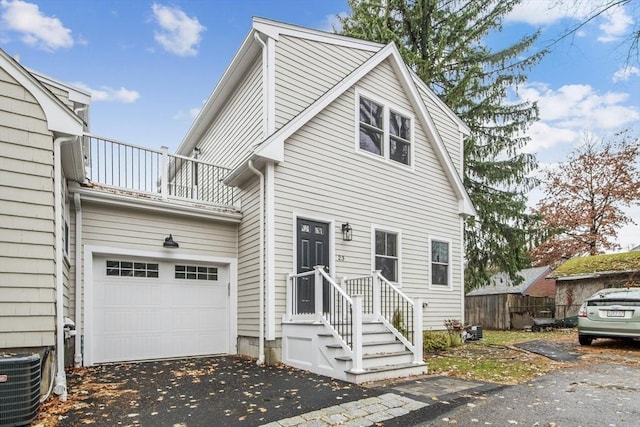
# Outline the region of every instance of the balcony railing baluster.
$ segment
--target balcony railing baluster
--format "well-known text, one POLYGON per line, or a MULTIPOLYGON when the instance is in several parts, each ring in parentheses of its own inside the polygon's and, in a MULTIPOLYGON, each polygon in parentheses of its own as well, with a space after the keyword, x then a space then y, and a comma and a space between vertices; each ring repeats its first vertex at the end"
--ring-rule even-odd
POLYGON ((224 206, 234 206, 234 189, 224 184, 221 180, 229 173, 230 169, 200 160, 175 154, 168 154, 164 150, 154 150, 86 134, 85 146, 87 150, 86 168, 88 180, 102 185, 146 194, 161 195, 165 201, 168 197, 224 206), (167 161, 162 161, 166 155, 167 161))

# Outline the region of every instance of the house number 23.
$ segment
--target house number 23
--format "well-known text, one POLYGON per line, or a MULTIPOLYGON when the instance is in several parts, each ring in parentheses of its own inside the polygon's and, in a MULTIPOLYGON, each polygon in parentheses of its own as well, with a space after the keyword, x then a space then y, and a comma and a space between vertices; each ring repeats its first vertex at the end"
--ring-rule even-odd
POLYGON ((344 255, 337 255, 337 261, 344 261, 345 259, 344 255))

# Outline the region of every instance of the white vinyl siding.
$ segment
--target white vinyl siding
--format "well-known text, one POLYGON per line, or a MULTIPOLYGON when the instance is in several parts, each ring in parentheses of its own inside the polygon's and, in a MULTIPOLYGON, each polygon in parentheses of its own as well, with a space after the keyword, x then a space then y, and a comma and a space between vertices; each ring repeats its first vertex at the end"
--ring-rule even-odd
POLYGON ((424 92, 423 88, 418 85, 418 90, 436 126, 456 170, 461 175, 463 168, 463 145, 462 134, 458 128, 458 124, 451 118, 440 104, 433 101, 431 97, 424 92))
MULTIPOLYGON (((276 203, 275 234, 276 243, 277 319, 284 312, 285 275, 293 269, 293 212, 319 218, 334 218, 336 224, 349 222, 353 229, 353 241, 343 242, 339 227, 335 227, 334 237, 336 261, 334 275, 354 277, 369 273, 371 269, 371 227, 375 224, 384 224, 385 228, 402 231, 402 290, 411 297, 423 297, 429 302, 429 309, 425 311, 425 327, 443 329, 442 319, 463 316, 462 298, 461 251, 462 247, 457 198, 420 123, 416 118, 414 143, 415 171, 383 164, 376 159, 361 155, 353 149, 356 128, 353 121, 355 90, 351 88, 292 136, 285 144, 285 162, 276 166, 276 203), (433 235, 444 236, 451 241, 451 278, 455 292, 428 289, 430 273, 428 262, 429 239, 433 235)), ((359 87, 407 111, 413 110, 390 65, 384 62, 358 83, 359 87)))
POLYGON ((253 147, 263 139, 262 63, 259 56, 251 66, 243 80, 238 84, 238 88, 232 93, 221 110, 211 123, 208 130, 197 146, 202 150, 199 159, 230 168, 234 167, 249 154, 253 147))
POLYGON ((276 44, 276 114, 275 121, 277 130, 285 124, 368 59, 372 56, 374 52, 339 46, 287 36, 281 36, 276 44))
POLYGON ((238 335, 256 337, 259 330, 259 307, 257 298, 260 274, 259 268, 260 238, 260 219, 259 180, 255 179, 250 186, 243 188, 240 194, 243 210, 243 219, 238 228, 238 335))
POLYGON ((33 96, 2 69, 0 69, 0 149, 0 348, 20 348, 53 345, 55 340, 55 267, 54 258, 55 252, 53 198, 53 139, 47 128, 47 123, 43 112, 33 96))

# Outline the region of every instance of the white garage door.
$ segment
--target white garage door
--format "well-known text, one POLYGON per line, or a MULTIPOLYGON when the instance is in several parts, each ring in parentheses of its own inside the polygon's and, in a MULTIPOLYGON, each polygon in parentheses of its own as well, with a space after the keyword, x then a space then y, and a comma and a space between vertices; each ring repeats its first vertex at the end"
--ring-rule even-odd
POLYGON ((94 258, 93 271, 94 278, 93 297, 92 358, 94 363, 151 359, 229 353, 229 325, 228 268, 223 265, 142 259, 128 257, 110 256, 94 258))

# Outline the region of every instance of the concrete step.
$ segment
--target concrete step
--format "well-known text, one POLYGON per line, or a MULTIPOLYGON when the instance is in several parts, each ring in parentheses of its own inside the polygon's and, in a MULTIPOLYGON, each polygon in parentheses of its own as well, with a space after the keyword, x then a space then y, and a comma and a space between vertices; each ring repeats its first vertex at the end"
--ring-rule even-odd
MULTIPOLYGON (((413 353, 409 351, 397 351, 395 352, 368 354, 363 354, 363 368, 367 369, 387 366, 390 365, 399 365, 413 362, 413 353)), ((339 361, 350 361, 352 360, 351 356, 344 355, 334 358, 339 361)))
POLYGON ((377 381, 388 379, 428 374, 428 365, 425 363, 413 364, 415 363, 405 363, 403 364, 389 365, 366 369, 362 372, 354 372, 350 370, 345 371, 347 375, 347 381, 352 383, 361 384, 366 382, 377 381))
MULTIPOLYGON (((400 341, 394 340, 390 340, 386 341, 372 342, 367 343, 363 343, 363 353, 373 355, 373 354, 388 353, 394 353, 401 352, 405 350, 405 346, 400 341)), ((342 350, 342 346, 336 343, 334 344, 330 344, 325 347, 333 349, 338 349, 342 350)))

